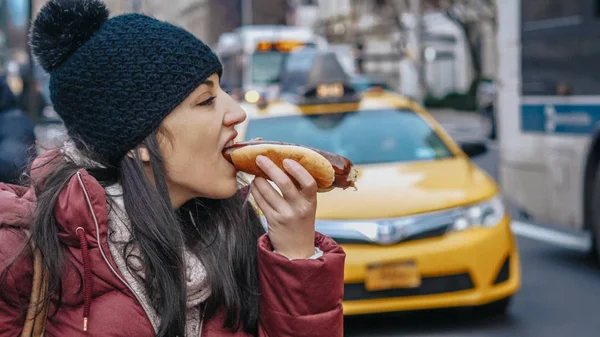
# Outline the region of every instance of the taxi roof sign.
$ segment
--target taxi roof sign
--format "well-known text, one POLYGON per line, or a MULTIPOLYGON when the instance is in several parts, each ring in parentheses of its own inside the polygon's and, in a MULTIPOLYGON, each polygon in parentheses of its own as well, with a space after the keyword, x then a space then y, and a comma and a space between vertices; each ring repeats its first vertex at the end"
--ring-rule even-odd
POLYGON ((291 53, 287 61, 281 76, 281 97, 284 99, 299 105, 328 104, 358 102, 361 98, 360 94, 351 83, 350 78, 341 65, 335 53, 327 51, 323 52, 312 48, 306 48, 291 53))
POLYGON ((260 41, 257 45, 256 47, 257 51, 263 52, 264 51, 268 51, 272 50, 272 43, 268 41, 260 41))
POLYGON ((274 50, 286 53, 291 52, 299 48, 303 47, 307 45, 307 43, 301 41, 293 40, 286 40, 272 41, 265 40, 257 42, 256 49, 259 52, 273 51, 274 50))
POLYGON ((275 44, 275 48, 280 51, 285 52, 290 52, 294 50, 302 47, 305 46, 305 43, 299 41, 289 40, 283 40, 281 41, 277 41, 275 44))

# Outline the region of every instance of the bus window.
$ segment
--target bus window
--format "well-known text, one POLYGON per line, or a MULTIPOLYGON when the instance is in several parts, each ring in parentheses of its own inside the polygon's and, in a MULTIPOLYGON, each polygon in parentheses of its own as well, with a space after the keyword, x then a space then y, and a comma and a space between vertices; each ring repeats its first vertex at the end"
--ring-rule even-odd
POLYGON ((523 4, 522 18, 524 22, 553 19, 577 16, 581 13, 581 10, 579 1, 566 1, 544 0, 526 0, 523 4))

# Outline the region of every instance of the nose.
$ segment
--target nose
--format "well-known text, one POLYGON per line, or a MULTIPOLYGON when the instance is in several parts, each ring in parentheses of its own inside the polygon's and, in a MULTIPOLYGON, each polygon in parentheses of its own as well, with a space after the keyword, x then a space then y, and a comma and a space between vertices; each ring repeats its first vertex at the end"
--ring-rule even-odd
POLYGON ((228 126, 234 126, 243 122, 247 117, 246 113, 237 102, 230 98, 230 107, 224 117, 223 125, 228 126))

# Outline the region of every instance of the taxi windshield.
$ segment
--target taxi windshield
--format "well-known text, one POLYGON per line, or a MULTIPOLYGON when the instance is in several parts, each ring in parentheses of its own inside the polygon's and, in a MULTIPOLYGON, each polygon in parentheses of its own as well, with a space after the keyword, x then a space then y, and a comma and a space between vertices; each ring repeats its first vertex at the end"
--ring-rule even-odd
POLYGON ((252 80, 253 84, 262 85, 269 85, 278 83, 285 59, 288 54, 277 51, 270 51, 266 52, 257 52, 252 55, 251 64, 252 80))
POLYGON ((280 117, 253 119, 249 122, 245 139, 251 139, 261 137, 266 140, 283 141, 317 148, 336 153, 348 158, 355 164, 369 164, 433 160, 451 157, 452 153, 443 141, 425 120, 412 110, 368 110, 329 114, 284 116, 280 117))

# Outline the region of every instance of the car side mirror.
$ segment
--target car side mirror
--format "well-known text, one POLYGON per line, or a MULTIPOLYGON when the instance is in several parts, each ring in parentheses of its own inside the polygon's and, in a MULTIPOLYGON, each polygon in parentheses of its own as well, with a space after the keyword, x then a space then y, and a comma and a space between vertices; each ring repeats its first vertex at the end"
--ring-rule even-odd
POLYGON ((487 152, 489 150, 488 149, 485 143, 481 142, 462 142, 460 145, 462 150, 468 157, 472 158, 483 154, 487 152))

